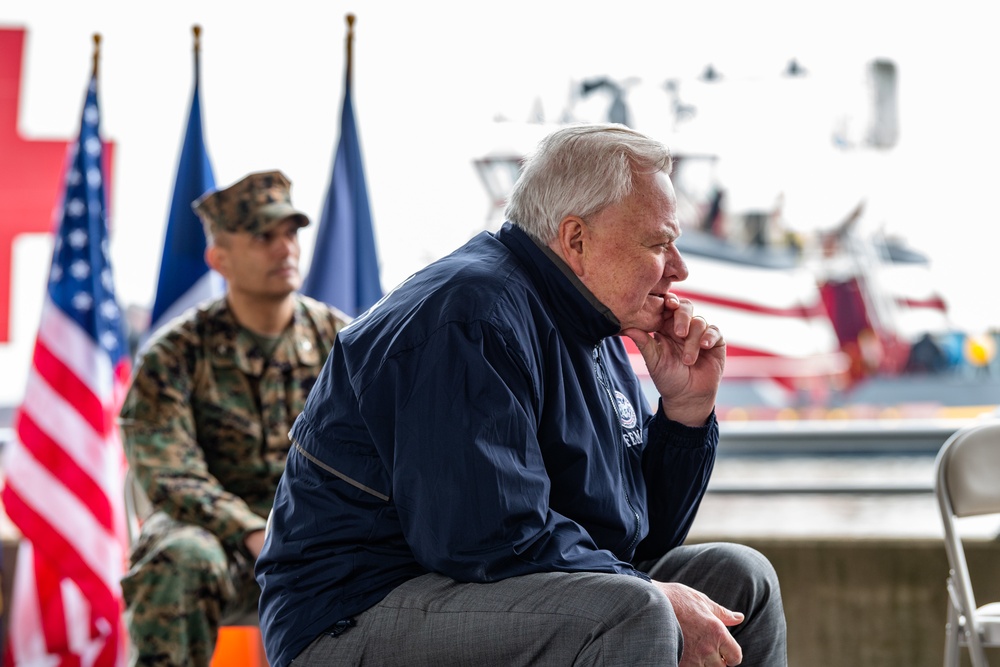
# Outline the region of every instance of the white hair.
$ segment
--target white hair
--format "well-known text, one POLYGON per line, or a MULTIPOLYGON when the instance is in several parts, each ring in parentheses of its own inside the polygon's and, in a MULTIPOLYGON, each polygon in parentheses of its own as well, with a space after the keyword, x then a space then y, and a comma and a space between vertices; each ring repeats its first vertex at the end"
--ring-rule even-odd
POLYGON ((615 124, 579 124, 559 129, 542 140, 535 151, 527 160, 508 200, 505 212, 506 219, 518 226, 537 241, 546 245, 556 236, 560 222, 568 215, 575 215, 585 219, 626 198, 633 191, 635 174, 670 174, 672 159, 668 148, 661 143, 623 125, 615 124))

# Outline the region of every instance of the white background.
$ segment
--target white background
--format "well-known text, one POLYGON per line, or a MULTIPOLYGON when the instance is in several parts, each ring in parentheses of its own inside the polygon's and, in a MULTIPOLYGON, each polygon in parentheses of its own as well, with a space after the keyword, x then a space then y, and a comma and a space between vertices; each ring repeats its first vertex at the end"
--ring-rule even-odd
MULTIPOLYGON (((345 13, 355 12, 354 96, 385 290, 487 226, 490 201, 471 164, 493 141, 486 130, 496 116, 527 121, 536 110, 556 121, 575 82, 590 76, 634 77, 652 88, 670 78, 692 83, 709 62, 724 74, 732 91, 748 83, 773 81, 794 57, 810 72, 811 104, 854 108, 865 64, 873 58, 891 58, 899 69, 900 143, 874 172, 885 187, 878 195, 863 192, 867 178, 789 150, 774 122, 785 102, 776 95, 773 115, 766 105, 723 104, 716 112, 743 120, 732 133, 712 136, 734 155, 726 172, 744 196, 773 200, 773 180, 752 180, 793 168, 799 193, 810 192, 809 204, 795 208, 795 192, 787 193, 789 224, 803 228, 834 224, 863 196, 870 196, 869 223, 903 235, 915 247, 928 253, 957 327, 973 332, 1000 324, 997 212, 1000 40, 993 3, 958 0, 944 4, 865 1, 808 3, 774 0, 755 2, 551 2, 512 0, 491 3, 423 2, 318 2, 314 0, 142 3, 119 1, 21 0, 0 5, 0 26, 27 28, 19 131, 29 139, 71 139, 76 132, 91 61, 92 33, 103 35, 100 86, 104 138, 117 143, 112 206, 112 258, 121 303, 149 305, 153 297, 164 228, 192 88, 192 24, 203 26, 201 82, 205 133, 218 184, 227 184, 254 170, 280 168, 293 180, 293 201, 315 219, 319 217, 337 139, 344 81, 345 13)), ((42 285, 23 278, 14 286, 21 303, 34 301, 42 285)), ((307 269, 315 226, 305 231, 303 267, 307 269)))

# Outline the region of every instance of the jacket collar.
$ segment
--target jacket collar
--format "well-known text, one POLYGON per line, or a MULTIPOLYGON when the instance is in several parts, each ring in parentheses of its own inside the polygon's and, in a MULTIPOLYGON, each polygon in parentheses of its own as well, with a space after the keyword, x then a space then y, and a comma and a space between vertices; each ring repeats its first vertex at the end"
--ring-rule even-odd
POLYGON ((606 337, 619 334, 621 324, 608 307, 599 301, 562 260, 550 249, 537 243, 521 229, 510 222, 506 222, 494 236, 501 242, 519 259, 542 297, 557 320, 561 331, 573 331, 590 344, 596 344, 606 337))

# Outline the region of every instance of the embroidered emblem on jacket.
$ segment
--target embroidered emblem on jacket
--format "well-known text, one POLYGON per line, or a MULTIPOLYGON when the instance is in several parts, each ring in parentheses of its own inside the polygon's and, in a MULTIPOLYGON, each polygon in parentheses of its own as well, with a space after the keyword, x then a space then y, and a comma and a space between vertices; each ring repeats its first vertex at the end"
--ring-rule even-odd
POLYGON ((626 397, 621 392, 616 390, 615 394, 621 426, 626 429, 632 429, 636 427, 637 423, 637 415, 632 405, 626 397))

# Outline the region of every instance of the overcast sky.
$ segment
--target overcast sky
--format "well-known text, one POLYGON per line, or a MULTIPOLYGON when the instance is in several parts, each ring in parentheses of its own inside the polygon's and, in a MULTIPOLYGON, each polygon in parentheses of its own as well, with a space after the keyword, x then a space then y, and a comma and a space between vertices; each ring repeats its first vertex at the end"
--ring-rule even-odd
MULTIPOLYGON (((103 34, 100 83, 104 138, 118 142, 114 179, 112 255, 121 302, 149 305, 153 297, 162 236, 192 85, 191 25, 203 26, 202 95, 206 136, 218 183, 230 183, 250 171, 280 167, 292 179, 294 203, 317 219, 329 178, 343 93, 345 13, 357 14, 354 48, 354 97, 382 266, 383 288, 388 288, 488 225, 489 200, 471 162, 491 146, 489 127, 496 116, 525 121, 539 110, 552 121, 564 110, 573 83, 600 74, 635 83, 635 95, 675 78, 690 89, 708 63, 723 73, 731 90, 754 82, 771 86, 792 57, 808 70, 815 92, 808 100, 849 107, 871 58, 891 58, 899 72, 900 139, 893 161, 876 171, 891 196, 874 196, 869 223, 902 233, 916 247, 929 253, 958 325, 973 329, 1000 324, 1000 306, 992 293, 999 281, 996 155, 1000 142, 996 68, 1000 60, 995 3, 958 0, 945 4, 865 1, 814 3, 768 0, 757 2, 547 2, 516 0, 488 3, 386 1, 353 4, 308 0, 221 2, 182 0, 160 4, 104 0, 21 0, 0 5, 0 26, 28 28, 19 126, 26 137, 71 139, 75 134, 89 70, 92 32, 103 34)), ((733 157, 727 175, 736 188, 768 198, 753 180, 795 164, 800 193, 809 191, 812 213, 790 223, 806 226, 822 223, 821 201, 831 222, 844 216, 860 188, 857 176, 787 151, 767 106, 736 106, 717 111, 746 119, 736 135, 713 135, 733 157)), ((308 229, 302 240, 308 261, 313 236, 308 229)))

